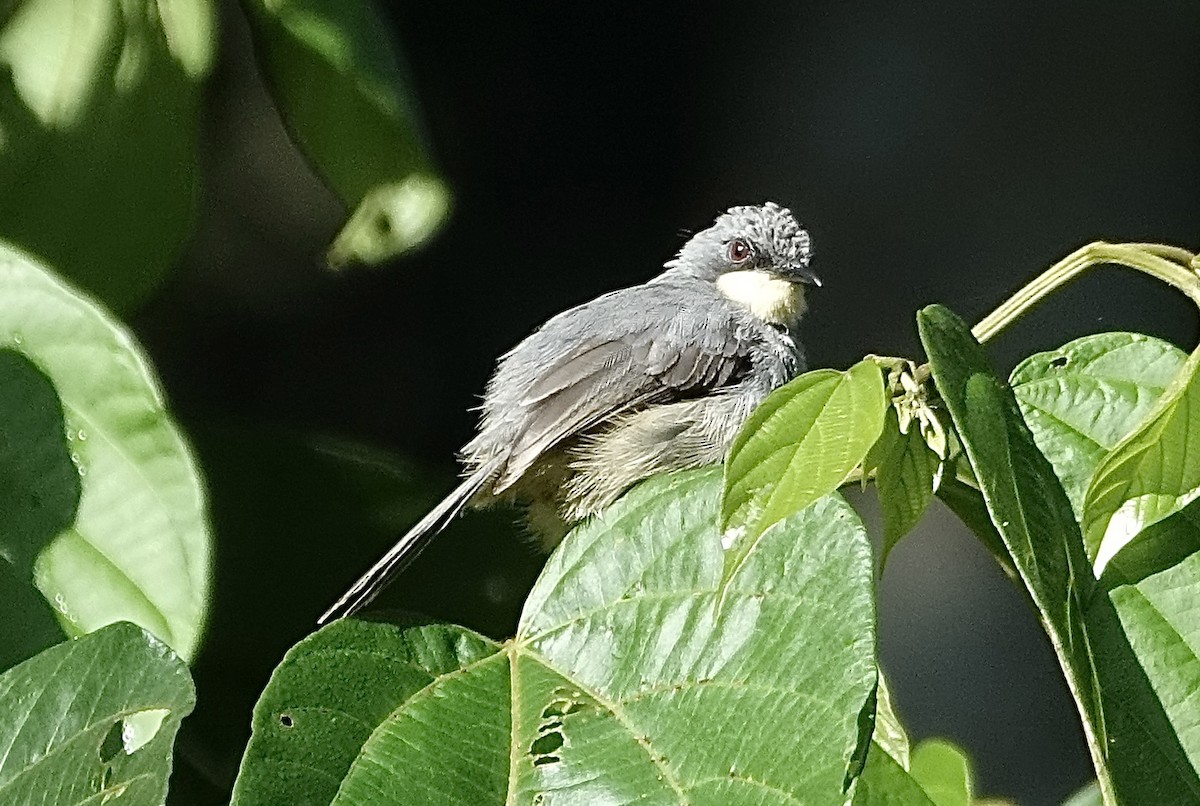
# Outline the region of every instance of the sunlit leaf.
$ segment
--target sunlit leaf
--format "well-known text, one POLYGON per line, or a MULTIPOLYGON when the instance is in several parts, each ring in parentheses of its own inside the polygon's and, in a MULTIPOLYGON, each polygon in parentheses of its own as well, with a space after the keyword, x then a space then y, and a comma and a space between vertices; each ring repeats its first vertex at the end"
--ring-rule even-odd
POLYGON ((385 22, 369 0, 243 0, 252 26, 253 39, 269 86, 287 128, 309 160, 351 212, 349 220, 332 245, 327 256, 331 267, 379 263, 420 245, 433 235, 448 214, 450 193, 432 166, 413 96, 385 22))
POLYGON ((979 482, 988 513, 1049 636, 1078 705, 1096 770, 1111 798, 1127 803, 1187 801, 1200 798, 1200 780, 1168 709, 1130 644, 1116 606, 1093 576, 1069 502, 1048 461, 1040 452, 1022 419, 1012 392, 998 379, 964 323, 945 308, 935 305, 920 312, 918 322, 938 389, 953 420, 979 482))
POLYGON ((62 404, 71 459, 82 479, 82 495, 75 520, 42 547, 33 565, 36 585, 54 606, 67 633, 77 635, 117 621, 133 621, 154 633, 186 658, 195 651, 208 604, 209 536, 204 514, 202 486, 186 445, 165 409, 159 386, 129 333, 102 310, 18 252, 0 245, 0 345, 28 357, 51 381, 62 404))
POLYGON ((0 236, 42 258, 113 308, 127 309, 142 301, 157 287, 176 260, 189 233, 197 201, 197 148, 200 83, 212 59, 214 16, 211 0, 87 0, 22 0, 0 27, 0 236))
POLYGON ((195 695, 185 664, 163 644, 133 624, 115 624, 94 633, 51 648, 0 675, 0 749, 0 802, 7 804, 154 804, 163 802, 171 769, 172 744, 181 719, 192 710, 195 695))
POLYGON ((1075 340, 1056 350, 1036 354, 1024 360, 1012 373, 1010 382, 1024 417, 1041 451, 1051 462, 1070 500, 1077 519, 1082 521, 1084 497, 1092 478, 1103 457, 1135 428, 1142 423, 1187 358, 1183 352, 1167 342, 1134 333, 1103 333, 1075 340))
POLYGON ((725 490, 721 512, 721 524, 726 551, 724 579, 730 579, 754 549, 764 532, 777 522, 806 507, 840 486, 862 461, 882 431, 887 405, 880 368, 871 361, 862 361, 844 372, 826 369, 807 372, 771 394, 753 413, 735 440, 725 465, 725 490))
POLYGON ((1083 510, 1084 535, 1089 554, 1099 574, 1117 552, 1146 528, 1177 512, 1200 495, 1200 441, 1190 437, 1200 434, 1200 350, 1186 361, 1138 428, 1123 439, 1101 462, 1086 493, 1083 510))
POLYGON ((516 639, 498 646, 461 628, 335 623, 296 647, 276 673, 256 712, 255 729, 238 784, 239 803, 294 803, 315 786, 319 803, 332 790, 337 804, 544 802, 590 804, 605 802, 771 804, 840 802, 851 761, 865 744, 859 717, 875 686, 872 571, 869 545, 859 519, 839 497, 829 496, 770 530, 733 580, 719 612, 722 555, 715 528, 722 482, 715 471, 702 471, 652 479, 566 538, 530 594, 516 639), (696 726, 711 726, 697 742, 696 726))

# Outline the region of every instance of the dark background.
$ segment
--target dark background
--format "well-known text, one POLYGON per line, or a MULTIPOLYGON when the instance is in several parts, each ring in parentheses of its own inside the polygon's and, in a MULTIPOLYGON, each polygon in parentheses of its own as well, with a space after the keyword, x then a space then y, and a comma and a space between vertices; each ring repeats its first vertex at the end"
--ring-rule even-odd
MULTIPOLYGON (((1089 240, 1148 240, 1200 247, 1200 5, 1190 4, 836 3, 815 4, 521 4, 395 3, 382 8, 406 54, 435 155, 456 194, 454 217, 429 249, 391 265, 334 276, 318 264, 344 213, 290 145, 254 69, 244 25, 234 5, 224 8, 221 61, 210 83, 205 124, 205 210, 183 269, 134 320, 209 476, 217 535, 216 610, 197 669, 200 704, 183 733, 176 797, 217 802, 236 769, 254 698, 284 651, 407 520, 453 484, 453 451, 471 435, 474 406, 496 356, 553 313, 610 289, 650 278, 681 243, 678 230, 703 228, 725 206, 773 199, 792 207, 813 231, 816 269, 825 281, 801 330, 812 365, 845 367, 867 352, 920 357, 912 314, 938 300, 973 322, 1048 264, 1089 240), (312 457, 312 433, 337 434, 406 458, 371 495, 398 498, 383 520, 356 522, 339 485, 361 489, 312 457)), ((964 528, 940 507, 893 554, 881 584, 881 652, 903 717, 916 738, 944 734, 968 748, 982 791, 1028 804, 1056 803, 1091 776, 1073 705, 1033 616, 964 528)), ((466 519, 424 556, 386 601, 503 636, 540 564, 500 514, 466 519)), ((1021 357, 1090 332, 1130 328, 1193 344, 1195 318, 1183 298, 1134 273, 1109 269, 1085 278, 1002 336, 990 351, 1005 372, 1021 357)), ((854 498, 871 519, 876 509, 869 496, 854 498)))

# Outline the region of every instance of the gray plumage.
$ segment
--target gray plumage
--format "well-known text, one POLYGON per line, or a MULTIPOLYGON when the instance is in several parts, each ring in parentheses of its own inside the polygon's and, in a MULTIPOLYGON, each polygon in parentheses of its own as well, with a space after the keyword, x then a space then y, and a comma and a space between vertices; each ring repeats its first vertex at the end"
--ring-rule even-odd
POLYGON ((645 284, 615 291, 555 316, 501 358, 487 386, 478 433, 461 451, 467 475, 461 485, 411 530, 322 617, 322 622, 359 610, 420 551, 436 531, 465 506, 486 506, 502 499, 526 505, 529 524, 549 549, 571 525, 606 508, 633 484, 657 473, 719 463, 750 412, 773 390, 804 370, 804 354, 791 333, 805 309, 802 283, 817 282, 810 270, 810 237, 787 210, 769 202, 763 205, 732 208, 690 239, 661 274, 645 284))

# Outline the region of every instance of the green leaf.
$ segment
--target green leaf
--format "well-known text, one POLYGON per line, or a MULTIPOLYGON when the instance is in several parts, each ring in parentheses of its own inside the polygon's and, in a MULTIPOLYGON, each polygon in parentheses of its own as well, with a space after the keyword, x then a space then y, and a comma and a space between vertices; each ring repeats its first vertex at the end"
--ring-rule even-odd
POLYGON ((1083 787, 1068 798, 1063 804, 1063 806, 1102 806, 1103 802, 1101 793, 1097 782, 1093 781, 1083 787))
POLYGON ((920 744, 915 751, 910 751, 909 739, 893 709, 889 689, 880 674, 873 736, 865 767, 856 784, 852 806, 969 806, 972 788, 968 761, 962 751, 944 740, 928 740, 920 744))
MULTIPOLYGON (((1200 504, 1195 503, 1146 529, 1109 561, 1102 579, 1127 641, 1193 766, 1200 762, 1200 612, 1193 606, 1196 579, 1200 579, 1200 529, 1196 525, 1200 504)), ((1075 368, 1084 373, 1082 383, 1068 378, 1067 401, 1076 401, 1082 411, 1076 412, 1049 392, 1041 395, 1042 406, 1024 411, 1040 447, 1055 459, 1060 478, 1075 479, 1081 503, 1090 473, 1101 461, 1104 450, 1114 447, 1141 423, 1185 360, 1184 354, 1169 344, 1133 334, 1105 334, 1073 342, 1055 353, 1032 357, 1013 377, 1036 378, 1058 356, 1067 357, 1067 365, 1056 368, 1063 373, 1075 368), (1037 412, 1049 410, 1054 416, 1041 419, 1037 412)))
POLYGON ((838 488, 859 465, 882 432, 887 404, 880 367, 870 361, 862 361, 844 372, 826 369, 805 373, 771 394, 753 413, 736 438, 725 465, 721 526, 726 549, 724 581, 736 574, 768 528, 838 488))
POLYGON ((297 144, 352 214, 328 252, 328 262, 335 268, 354 263, 376 264, 420 246, 434 234, 448 213, 450 192, 434 171, 422 134, 416 105, 395 48, 386 35, 387 26, 367 0, 244 0, 256 49, 277 107, 297 144))
POLYGON ((516 638, 499 646, 460 628, 336 623, 296 647, 277 671, 261 702, 238 786, 241 803, 307 803, 310 764, 319 768, 318 803, 335 789, 337 804, 553 802, 586 804, 642 798, 646 803, 840 803, 852 760, 866 744, 858 719, 875 686, 873 584, 869 543, 857 515, 837 496, 829 496, 770 530, 733 580, 718 614, 722 557, 715 529, 721 490, 720 475, 710 470, 654 478, 565 538, 530 594, 516 638), (696 742, 697 725, 721 725, 696 742), (273 787, 247 788, 274 775, 273 787))
POLYGON ((1200 495, 1200 442, 1188 436, 1200 431, 1200 349, 1187 360, 1137 429, 1124 438, 1101 462, 1086 493, 1083 511, 1084 534, 1089 555, 1099 574, 1117 552, 1143 530, 1180 510, 1200 495))
POLYGON ((336 797, 342 779, 375 729, 394 711, 441 679, 496 654, 497 644, 460 628, 444 626, 415 626, 404 630, 389 624, 342 620, 309 637, 288 652, 253 712, 253 739, 247 749, 234 793, 234 803, 260 804, 293 802, 302 793, 304 802, 329 803, 336 797))
POLYGON ((166 411, 158 385, 130 334, 106 313, 15 250, 0 244, 0 344, 23 354, 51 380, 62 404, 72 460, 82 478, 82 496, 74 523, 63 529, 40 552, 34 564, 35 583, 55 607, 68 634, 81 634, 117 621, 129 620, 150 630, 187 659, 195 652, 206 610, 209 568, 209 537, 204 515, 202 486, 186 445, 166 411))
POLYGON ((0 675, 0 702, 7 704, 0 714, 0 801, 8 804, 51 803, 60 806, 109 803, 147 804, 162 803, 166 795, 173 741, 181 719, 192 710, 195 694, 185 665, 167 647, 136 626, 124 622, 53 647, 0 675))
POLYGON ((970 806, 973 793, 972 775, 969 761, 961 750, 943 739, 930 739, 922 742, 913 749, 910 772, 914 779, 918 781, 925 793, 936 806, 970 806))
POLYGON ((1200 768, 1200 608, 1196 608, 1197 582, 1200 578, 1200 503, 1194 503, 1181 512, 1148 528, 1141 536, 1114 557, 1102 579, 1119 618, 1124 637, 1163 708, 1193 768, 1200 768))
POLYGON ((933 375, 978 479, 989 514, 1046 629, 1083 718, 1084 731, 1108 803, 1172 802, 1200 798, 1200 779, 1125 634, 1112 601, 1095 582, 1068 499, 1021 418, 1015 398, 994 373, 966 325, 944 307, 931 306, 917 316, 922 339, 930 358, 933 375))
POLYGON ((1105 333, 1077 339, 1056 350, 1032 355, 1015 368, 1009 379, 1024 418, 1040 450, 1049 459, 1070 500, 1077 520, 1082 521, 1085 493, 1102 458, 1143 421, 1185 361, 1187 355, 1169 343, 1143 335, 1130 333, 1105 333))
POLYGON ((881 505, 884 537, 883 562, 896 543, 918 523, 934 494, 934 481, 940 460, 927 445, 914 421, 906 434, 900 432, 895 408, 889 407, 883 433, 876 445, 882 445, 874 465, 876 485, 881 505))
POLYGON ((106 0, 23 0, 0 25, 0 188, 0 236, 37 255, 114 308, 126 310, 140 303, 158 286, 177 259, 191 228, 197 201, 197 139, 201 81, 212 58, 214 15, 211 0, 132 1, 106 0))
POLYGON ((852 806, 935 806, 918 781, 893 757, 876 743, 872 742, 863 773, 857 781, 852 806))
POLYGON ((74 521, 81 490, 80 477, 70 457, 62 405, 49 378, 23 355, 8 348, 0 348, 0 514, 0 596, 5 602, 5 617, 0 620, 0 670, 6 669, 64 638, 46 602, 33 586, 33 563, 37 555, 51 540, 74 521))
POLYGON ((881 672, 878 679, 877 698, 874 729, 872 739, 885 752, 907 770, 910 763, 910 744, 908 736, 894 709, 889 686, 881 672))

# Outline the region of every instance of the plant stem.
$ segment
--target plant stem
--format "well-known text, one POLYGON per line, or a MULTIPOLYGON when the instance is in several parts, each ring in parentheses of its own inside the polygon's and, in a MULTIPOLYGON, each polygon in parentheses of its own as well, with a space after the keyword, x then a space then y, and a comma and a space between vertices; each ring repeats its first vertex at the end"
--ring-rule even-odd
POLYGON ((1122 265, 1141 271, 1173 286, 1188 296, 1200 309, 1200 277, 1195 268, 1197 257, 1183 248, 1156 244, 1111 244, 1104 242, 1093 242, 1070 254, 1025 286, 977 324, 971 332, 980 343, 985 343, 1051 293, 1093 266, 1110 263, 1122 265))

